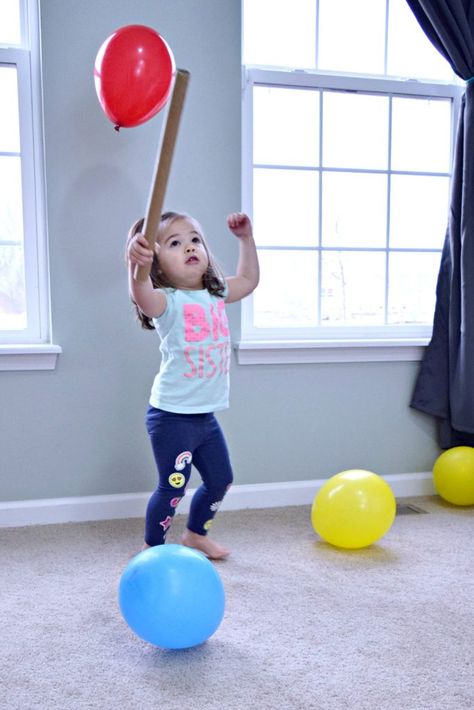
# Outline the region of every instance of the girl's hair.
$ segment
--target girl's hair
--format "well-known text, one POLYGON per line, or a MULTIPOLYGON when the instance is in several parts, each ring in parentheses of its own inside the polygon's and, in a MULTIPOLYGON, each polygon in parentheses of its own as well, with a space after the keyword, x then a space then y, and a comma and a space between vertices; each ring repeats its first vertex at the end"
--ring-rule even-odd
MULTIPOLYGON (((207 245, 201 227, 199 230, 201 235, 204 247, 208 256, 209 265, 203 277, 203 286, 210 294, 222 297, 225 290, 225 279, 220 268, 217 263, 215 258, 209 250, 207 245)), ((159 259, 155 253, 153 257, 150 273, 150 277, 154 288, 175 288, 175 287, 160 268, 159 259)), ((167 223, 171 223, 179 219, 185 219, 197 222, 186 213, 166 212, 161 215, 159 230, 167 223)), ((149 330, 154 330, 153 319, 143 314, 132 298, 137 317, 140 322, 142 328, 149 330)), ((143 229, 145 219, 141 218, 134 223, 130 229, 127 239, 127 251, 129 244, 133 237, 143 229)))

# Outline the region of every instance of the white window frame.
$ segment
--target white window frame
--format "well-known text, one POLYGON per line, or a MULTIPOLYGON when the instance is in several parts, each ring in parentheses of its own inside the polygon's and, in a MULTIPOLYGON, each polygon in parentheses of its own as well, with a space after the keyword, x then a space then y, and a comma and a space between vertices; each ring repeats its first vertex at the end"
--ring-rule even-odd
POLYGON ((48 258, 46 200, 43 125, 40 34, 39 0, 21 0, 21 46, 11 46, 0 45, 0 64, 16 66, 18 79, 23 208, 25 273, 28 328, 24 331, 0 331, 0 370, 31 370, 54 369, 61 347, 53 344, 50 311, 49 267, 48 258))
MULTIPOLYGON (((238 363, 243 364, 380 361, 417 361, 422 359, 424 349, 431 336, 431 326, 397 327, 396 336, 389 327, 371 328, 345 328, 340 330, 341 336, 335 337, 334 328, 320 328, 315 339, 315 330, 300 328, 273 329, 255 328, 252 324, 253 296, 243 300, 241 312, 241 339, 236 345, 238 363), (361 337, 362 330, 366 335, 361 337)), ((242 207, 249 215, 253 215, 253 149, 252 140, 253 88, 260 85, 264 86, 344 90, 421 97, 448 98, 452 100, 452 153, 454 146, 454 137, 464 87, 446 82, 423 82, 412 80, 370 76, 341 75, 333 72, 322 72, 314 70, 281 70, 250 66, 243 68, 242 139, 242 207)))

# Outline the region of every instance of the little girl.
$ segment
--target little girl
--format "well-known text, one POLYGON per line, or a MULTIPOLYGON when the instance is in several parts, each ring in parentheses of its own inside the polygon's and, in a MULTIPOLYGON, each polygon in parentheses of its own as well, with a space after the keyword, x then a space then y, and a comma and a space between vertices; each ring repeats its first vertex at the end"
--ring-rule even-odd
POLYGON ((131 227, 127 242, 127 253, 129 268, 129 290, 143 328, 156 330, 161 340, 161 365, 152 387, 146 422, 158 470, 158 486, 148 502, 145 524, 145 547, 163 544, 167 532, 190 477, 192 463, 200 473, 202 483, 193 496, 186 530, 181 540, 182 544, 199 550, 212 559, 220 559, 229 555, 229 550, 206 537, 212 521, 233 478, 227 446, 214 412, 228 407, 230 348, 230 337, 225 305, 242 299, 254 290, 259 281, 259 267, 250 219, 243 213, 231 213, 227 219, 228 228, 239 240, 240 250, 236 276, 224 278, 207 246, 202 230, 197 221, 188 215, 169 212, 162 215, 154 252, 150 248, 142 233, 143 219, 131 227), (135 266, 151 264, 151 274, 146 282, 134 279, 135 266))

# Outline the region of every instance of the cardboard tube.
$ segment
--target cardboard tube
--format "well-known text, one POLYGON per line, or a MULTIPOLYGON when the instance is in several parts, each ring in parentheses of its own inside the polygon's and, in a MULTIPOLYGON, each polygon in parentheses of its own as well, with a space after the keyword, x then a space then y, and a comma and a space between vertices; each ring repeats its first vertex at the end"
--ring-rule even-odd
MULTIPOLYGON (((150 190, 143 232, 151 249, 154 249, 157 235, 157 231, 160 220, 176 141, 190 75, 186 70, 178 69, 176 75, 167 115, 162 128, 161 139, 154 174, 153 182, 150 190)), ((149 277, 151 265, 149 266, 137 266, 134 273, 134 279, 145 282, 149 277)))

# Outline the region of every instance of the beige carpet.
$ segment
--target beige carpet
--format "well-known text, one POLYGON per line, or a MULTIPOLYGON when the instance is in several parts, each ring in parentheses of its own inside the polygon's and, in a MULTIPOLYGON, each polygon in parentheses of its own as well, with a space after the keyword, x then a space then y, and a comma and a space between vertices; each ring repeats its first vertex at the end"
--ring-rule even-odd
MULTIPOLYGON (((123 622, 116 605, 116 588, 122 569, 140 545, 142 521, 132 520, 0 530, 1 587, 0 708, 7 710, 53 709, 148 710, 304 709, 331 710, 458 710, 474 707, 474 509, 453 508, 435 498, 412 500, 429 513, 398 516, 390 532, 378 545, 358 551, 340 551, 320 541, 310 528, 308 507, 220 513, 214 527, 214 536, 233 548, 232 558, 218 566, 227 594, 225 618, 214 636, 200 647, 181 651, 162 651, 138 639, 123 622)), ((185 519, 178 516, 169 541, 176 541, 185 519)))

